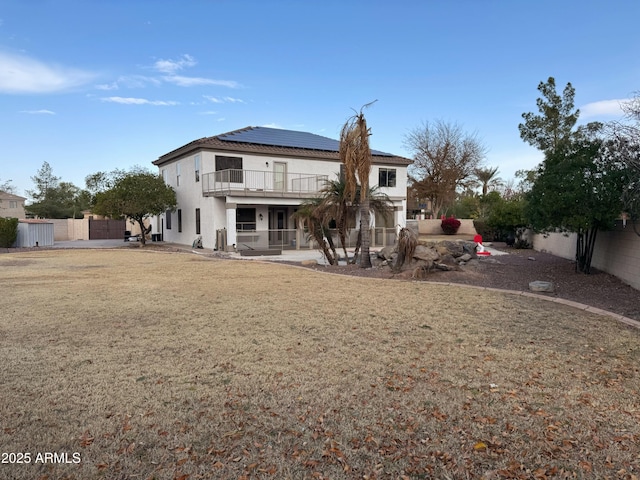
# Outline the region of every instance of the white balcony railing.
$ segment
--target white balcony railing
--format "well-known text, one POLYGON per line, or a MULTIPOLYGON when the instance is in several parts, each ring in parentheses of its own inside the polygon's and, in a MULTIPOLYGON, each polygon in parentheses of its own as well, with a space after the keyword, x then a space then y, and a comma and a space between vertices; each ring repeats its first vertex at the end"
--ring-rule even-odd
POLYGON ((328 175, 294 173, 233 169, 202 174, 202 183, 203 195, 208 196, 224 195, 232 193, 257 194, 261 193, 297 196, 307 196, 318 193, 325 185, 328 179, 328 175))

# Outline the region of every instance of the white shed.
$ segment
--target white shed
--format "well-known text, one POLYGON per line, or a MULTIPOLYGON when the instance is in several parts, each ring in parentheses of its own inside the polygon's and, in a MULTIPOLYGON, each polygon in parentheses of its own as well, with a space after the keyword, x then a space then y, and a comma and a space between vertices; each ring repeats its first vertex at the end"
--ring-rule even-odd
POLYGON ((18 233, 16 243, 16 247, 26 247, 49 246, 54 245, 54 224, 46 220, 30 219, 19 220, 18 229, 18 233))

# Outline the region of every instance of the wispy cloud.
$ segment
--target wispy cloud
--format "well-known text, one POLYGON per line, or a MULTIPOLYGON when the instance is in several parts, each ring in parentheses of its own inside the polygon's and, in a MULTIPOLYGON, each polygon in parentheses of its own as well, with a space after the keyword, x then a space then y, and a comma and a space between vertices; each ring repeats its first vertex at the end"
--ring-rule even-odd
POLYGON ((182 57, 177 60, 167 60, 161 59, 155 62, 154 69, 160 72, 168 74, 172 74, 185 68, 186 67, 194 67, 197 63, 193 57, 185 53, 182 57))
POLYGON ((150 85, 159 87, 165 84, 172 84, 181 87, 218 86, 229 88, 240 88, 241 86, 238 82, 231 80, 224 80, 193 76, 180 75, 178 72, 185 69, 193 67, 198 64, 192 56, 186 54, 176 60, 164 59, 157 60, 149 69, 154 70, 163 75, 123 75, 111 83, 95 85, 96 90, 110 91, 122 89, 126 89, 146 88, 150 85))
POLYGON ((4 52, 0 52, 0 93, 13 94, 29 94, 62 92, 88 84, 97 77, 95 73, 53 64, 48 64, 26 56, 17 55, 4 52))
POLYGON ((219 113, 216 111, 205 111, 198 113, 201 115, 215 115, 219 113))
POLYGON ((155 101, 142 98, 124 97, 115 96, 111 97, 105 97, 100 100, 107 102, 123 104, 130 105, 143 105, 166 106, 172 106, 179 105, 179 102, 171 101, 155 101))
POLYGON ((95 85, 95 88, 99 90, 109 91, 114 90, 118 90, 119 88, 118 83, 114 82, 110 84, 105 84, 95 85))
POLYGON ((237 88, 240 86, 238 82, 230 80, 224 80, 199 77, 193 77, 182 75, 178 75, 178 72, 197 65, 196 59, 187 53, 176 59, 161 59, 155 62, 152 68, 157 71, 164 74, 161 78, 163 82, 171 83, 183 87, 206 86, 212 85, 215 86, 221 86, 229 88, 237 88))
POLYGON ((42 110, 30 110, 20 111, 20 113, 36 115, 55 115, 56 113, 52 111, 44 109, 40 109, 42 110))
POLYGON ((224 103, 243 103, 241 104, 247 103, 243 100, 238 98, 230 97, 215 97, 207 95, 204 95, 203 97, 213 103, 221 104, 224 103))
POLYGON ((186 87, 210 85, 218 86, 222 86, 230 88, 238 88, 239 84, 234 81, 210 79, 198 77, 190 77, 173 75, 171 76, 163 76, 162 79, 168 83, 172 83, 179 86, 186 87))
POLYGON ((279 129, 283 129, 284 127, 278 124, 274 123, 268 123, 270 124, 266 124, 262 125, 262 127, 269 128, 279 129))
POLYGON ((580 113, 582 118, 588 118, 602 116, 622 116, 624 113, 621 108, 622 103, 628 102, 628 99, 612 99, 589 103, 580 107, 580 113))

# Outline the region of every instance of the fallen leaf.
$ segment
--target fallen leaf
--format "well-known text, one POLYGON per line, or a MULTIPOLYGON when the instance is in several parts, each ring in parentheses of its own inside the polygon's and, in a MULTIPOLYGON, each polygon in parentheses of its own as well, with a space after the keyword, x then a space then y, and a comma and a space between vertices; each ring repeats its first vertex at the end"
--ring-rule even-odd
POLYGON ((487 449, 487 445, 483 442, 477 442, 474 446, 474 450, 479 451, 483 451, 487 449))

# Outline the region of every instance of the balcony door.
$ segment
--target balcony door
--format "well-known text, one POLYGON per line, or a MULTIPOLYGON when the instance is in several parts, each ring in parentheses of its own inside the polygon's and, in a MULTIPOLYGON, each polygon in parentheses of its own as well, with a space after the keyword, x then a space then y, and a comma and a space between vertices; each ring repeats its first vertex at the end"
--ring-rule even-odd
POLYGON ((274 191, 286 191, 286 182, 287 164, 283 162, 274 162, 274 191))

